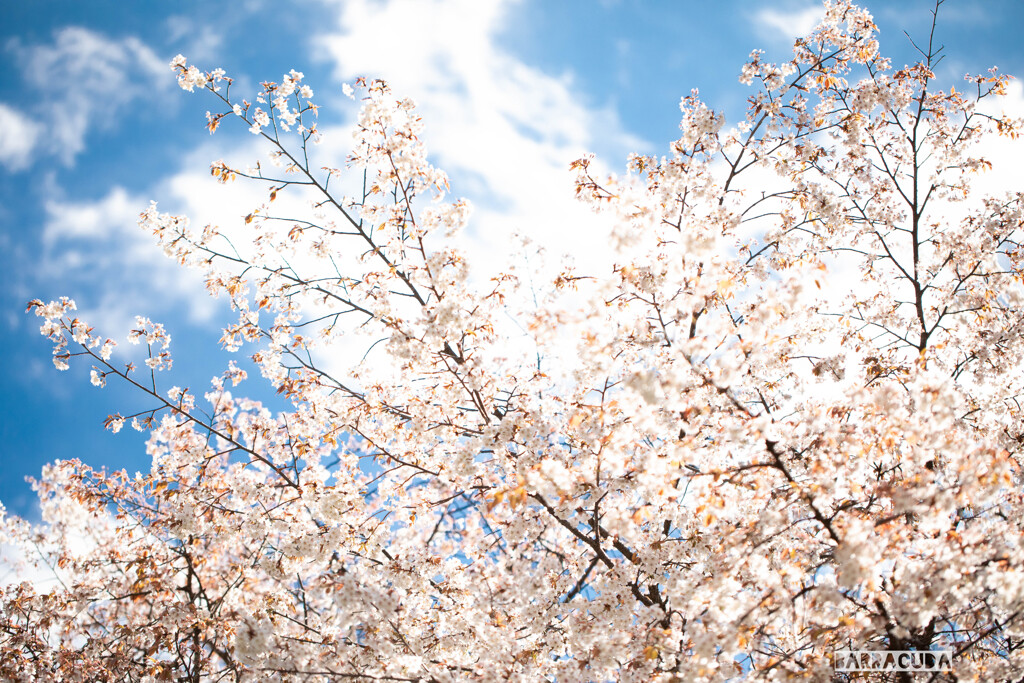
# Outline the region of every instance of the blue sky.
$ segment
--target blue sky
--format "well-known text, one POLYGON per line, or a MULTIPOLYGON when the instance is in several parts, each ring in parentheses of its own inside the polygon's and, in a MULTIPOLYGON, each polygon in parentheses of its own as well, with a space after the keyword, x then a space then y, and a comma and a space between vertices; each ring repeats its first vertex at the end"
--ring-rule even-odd
MULTIPOLYGON (((52 1, 0 3, 0 268, 0 328, 8 363, 3 377, 0 464, 0 500, 12 512, 33 516, 34 500, 24 480, 53 459, 77 457, 95 466, 148 469, 143 436, 127 429, 116 436, 101 429, 105 415, 147 408, 141 397, 113 383, 101 391, 88 384, 88 363, 59 374, 50 362, 50 346, 38 333, 38 321, 23 314, 26 300, 67 295, 77 300, 82 317, 110 336, 122 341, 135 314, 164 322, 174 338, 175 370, 164 382, 203 390, 231 357, 216 344, 229 314, 224 303, 206 299, 199 277, 167 261, 134 222, 152 199, 165 211, 188 213, 195 224, 237 222, 249 211, 244 190, 221 190, 208 178, 209 163, 223 157, 247 165, 262 156, 253 137, 241 128, 209 136, 203 126, 212 99, 180 91, 167 64, 177 52, 206 70, 219 66, 236 78, 236 93, 253 93, 257 84, 297 68, 316 92, 328 140, 342 140, 358 106, 342 96, 341 84, 360 76, 383 77, 419 103, 433 160, 450 174, 454 194, 471 198, 478 207, 469 230, 477 258, 500 261, 509 231, 520 229, 570 252, 586 237, 579 208, 572 205, 569 161, 592 151, 618 171, 630 150, 661 154, 678 131, 678 100, 693 88, 735 123, 750 92, 737 82, 740 67, 753 47, 764 49, 772 61, 786 60, 793 37, 814 24, 819 5, 802 0, 688 2, 552 2, 543 0, 438 2, 308 0, 288 3, 247 0, 232 3, 52 1)), ((965 72, 982 72, 992 66, 1024 77, 1024 55, 1018 29, 1024 25, 1024 5, 1014 0, 949 0, 940 11, 939 41, 947 47, 939 79, 957 86, 965 72)), ((926 39, 931 1, 867 2, 880 27, 881 48, 898 66, 915 58, 904 32, 926 39)), ((1019 83, 1006 104, 1012 112, 1024 113, 1019 83)), ((323 153, 343 154, 343 144, 328 144, 323 153)), ((259 379, 242 386, 258 395, 259 379)))

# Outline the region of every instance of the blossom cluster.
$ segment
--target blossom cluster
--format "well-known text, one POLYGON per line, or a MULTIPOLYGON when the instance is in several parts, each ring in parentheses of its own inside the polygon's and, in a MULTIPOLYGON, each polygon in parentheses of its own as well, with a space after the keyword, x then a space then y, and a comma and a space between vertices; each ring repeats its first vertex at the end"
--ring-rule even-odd
POLYGON ((146 208, 139 221, 181 265, 202 269, 210 294, 227 296, 238 317, 226 323, 221 343, 231 351, 245 350, 288 408, 278 412, 234 393, 248 376, 235 362, 201 396, 157 385, 157 371, 171 365, 165 328, 139 317, 128 341, 148 346, 149 385, 111 360, 113 345, 75 317, 73 301, 31 302, 62 370, 76 353, 93 359, 93 384, 128 380, 151 402, 143 412, 107 418, 114 432, 129 423, 148 433, 149 472, 106 472, 75 461, 54 464, 37 483, 45 522, 37 527, 0 515, 0 539, 33 553, 60 581, 0 587, 0 677, 16 680, 221 680, 638 681, 833 680, 833 650, 951 650, 954 668, 942 680, 1003 681, 1024 668, 1018 634, 1024 618, 1024 305, 1024 193, 986 197, 973 182, 984 166, 977 143, 1020 131, 1020 122, 987 115, 978 103, 1005 92, 1005 76, 972 77, 972 93, 935 89, 936 52, 898 71, 879 52, 871 15, 844 0, 826 2, 823 22, 779 65, 753 52, 739 79, 756 89, 745 118, 732 127, 694 92, 682 99, 680 134, 663 156, 632 155, 623 176, 598 177, 590 156, 572 163, 578 199, 612 220, 609 269, 564 267, 556 278, 524 285, 521 269, 480 278, 455 238, 472 220, 469 202, 447 198, 449 179, 428 161, 425 122, 382 81, 362 80, 346 90, 360 105, 348 167, 316 166, 314 95, 298 71, 263 86, 253 103, 234 99, 225 73, 171 62, 184 90, 205 89, 221 108, 206 117, 211 132, 233 116, 269 144, 272 164, 243 169, 215 161, 210 170, 219 181, 246 180, 266 189, 266 201, 240 209, 239 225, 192 229, 187 219, 146 208))

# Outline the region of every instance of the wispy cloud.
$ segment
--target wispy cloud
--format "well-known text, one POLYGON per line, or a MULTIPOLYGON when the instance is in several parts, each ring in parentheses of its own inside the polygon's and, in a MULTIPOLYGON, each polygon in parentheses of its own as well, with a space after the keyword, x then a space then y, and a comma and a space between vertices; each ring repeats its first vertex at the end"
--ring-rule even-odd
POLYGON ((167 18, 163 23, 166 34, 166 39, 169 44, 176 46, 175 52, 186 54, 190 60, 196 63, 205 63, 216 59, 220 56, 223 45, 223 36, 219 31, 216 24, 212 25, 203 17, 191 15, 176 15, 167 18))
MULTIPOLYGON (((987 137, 981 141, 976 152, 992 164, 991 170, 978 176, 974 186, 986 194, 995 196, 1003 194, 1020 192, 1024 184, 1024 137, 1011 138, 1007 136, 987 137)), ((1012 120, 1024 121, 1024 85, 1019 81, 1011 81, 1007 87, 1006 96, 985 100, 979 108, 984 113, 998 118, 1006 117, 1012 120)))
MULTIPOLYGON (((416 98, 427 125, 426 137, 433 161, 450 173, 456 194, 469 195, 476 205, 470 249, 484 270, 511 251, 510 235, 516 231, 537 238, 552 255, 573 252, 579 262, 598 257, 607 249, 588 209, 575 202, 569 162, 593 150, 618 166, 629 152, 648 146, 626 130, 613 110, 590 104, 569 75, 546 73, 526 63, 501 45, 499 38, 510 7, 505 3, 396 1, 384 3, 355 1, 338 4, 338 28, 329 27, 311 40, 311 53, 328 57, 338 80, 351 82, 358 75, 387 77, 397 93, 416 98), (379 26, 388 26, 389 43, 379 41, 379 26)), ((262 189, 242 182, 222 187, 209 177, 208 163, 224 154, 220 138, 181 154, 178 170, 155 181, 144 196, 118 188, 93 201, 49 201, 44 241, 49 250, 48 271, 68 278, 74 272, 98 287, 88 312, 98 326, 116 332, 136 312, 156 313, 154 303, 165 309, 186 306, 194 322, 211 322, 217 308, 206 296, 196 273, 183 274, 134 223, 152 196, 160 202, 160 210, 187 214, 197 227, 211 222, 230 232, 243 215, 265 199, 262 189)), ((324 119, 327 141, 318 154, 337 152, 343 159, 348 133, 324 119)), ((328 84, 312 84, 325 108, 346 107, 350 121, 356 106, 341 95, 340 83, 335 85, 338 97, 332 103, 328 84)), ((243 168, 267 152, 254 140, 231 154, 243 168)), ((155 65, 163 79, 165 64, 155 65)), ((275 74, 254 74, 271 79, 275 74)))
POLYGON ((478 207, 474 217, 475 234, 490 251, 507 249, 507 236, 514 230, 543 239, 553 252, 583 251, 586 245, 602 246, 600 235, 582 233, 581 225, 594 226, 588 211, 574 202, 569 162, 588 152, 595 152, 619 166, 628 152, 647 149, 649 145, 625 129, 614 110, 594 105, 576 85, 571 74, 550 74, 528 64, 501 42, 502 28, 515 19, 516 3, 463 1, 434 2, 346 0, 338 3, 338 29, 315 38, 314 50, 331 60, 340 81, 362 76, 386 78, 399 95, 413 97, 427 125, 426 136, 433 159, 452 176, 455 193, 468 194, 478 207))
POLYGON ((797 37, 804 36, 811 32, 824 16, 824 10, 821 3, 801 3, 797 5, 791 3, 783 7, 765 7, 750 15, 750 19, 757 34, 763 38, 781 43, 791 44, 797 37))
POLYGON ((84 148, 87 135, 92 128, 106 129, 112 127, 128 106, 168 86, 173 81, 167 76, 166 64, 147 46, 135 37, 113 39, 82 27, 67 27, 56 32, 52 43, 27 45, 15 38, 5 46, 20 67, 26 90, 35 104, 16 111, 9 105, 2 105, 12 116, 44 132, 28 139, 16 151, 17 168, 23 168, 29 163, 29 153, 53 155, 69 166, 84 148))
POLYGON ((107 335, 123 335, 137 315, 163 315, 178 307, 192 323, 205 323, 213 317, 216 304, 206 296, 201 275, 195 271, 184 271, 157 246, 152 238, 137 226, 138 213, 149 205, 148 197, 131 193, 120 187, 114 187, 101 199, 90 201, 66 201, 53 198, 46 203, 43 241, 45 252, 37 273, 38 278, 60 282, 63 291, 78 298, 82 317, 107 335))
POLYGON ((0 163, 11 171, 21 170, 29 165, 31 154, 38 141, 41 130, 41 126, 23 114, 8 106, 0 104, 0 163))

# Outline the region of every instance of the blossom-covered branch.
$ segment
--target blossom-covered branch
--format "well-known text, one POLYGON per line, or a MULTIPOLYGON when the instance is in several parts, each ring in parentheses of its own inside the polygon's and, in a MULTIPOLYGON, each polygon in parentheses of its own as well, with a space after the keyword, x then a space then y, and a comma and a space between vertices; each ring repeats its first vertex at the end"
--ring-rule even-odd
POLYGON ((1024 360, 1024 194, 986 196, 976 182, 988 166, 980 145, 1019 132, 1022 122, 991 113, 986 101, 1004 95, 1008 78, 993 71, 944 90, 936 86, 934 27, 918 64, 896 69, 880 54, 869 12, 840 0, 826 3, 824 21, 780 64, 752 52, 739 81, 754 88, 745 119, 731 127, 694 92, 681 100, 681 134, 662 157, 632 155, 625 176, 602 178, 589 156, 571 163, 578 199, 611 218, 609 270, 562 269, 527 295, 515 267, 484 276, 456 239, 471 219, 468 202, 448 199, 449 179, 429 163, 416 107, 379 80, 360 80, 345 91, 361 103, 350 154, 343 168, 318 164, 318 105, 299 71, 262 85, 254 100, 236 99, 224 71, 204 72, 179 55, 171 64, 181 87, 213 98, 207 129, 238 123, 269 145, 270 163, 242 169, 217 160, 210 170, 220 182, 250 182, 265 189, 266 201, 240 210, 239 226, 192 229, 186 217, 145 209, 139 221, 181 265, 203 270, 210 294, 227 296, 237 314, 221 337, 228 350, 247 349, 266 381, 290 403, 279 415, 232 393, 247 375, 233 363, 202 398, 157 382, 171 361, 166 330, 141 318, 128 339, 147 343, 147 379, 111 356, 115 345, 73 315, 73 301, 32 302, 60 370, 87 356, 95 386, 127 381, 150 403, 107 424, 149 430, 150 473, 104 472, 77 461, 57 463, 36 483, 45 513, 41 527, 4 517, 0 534, 58 582, 0 588, 0 675, 14 680, 607 681, 833 680, 834 649, 950 650, 955 668, 933 679, 1007 681, 1024 667, 1020 633, 1024 596, 1021 365, 1024 360))

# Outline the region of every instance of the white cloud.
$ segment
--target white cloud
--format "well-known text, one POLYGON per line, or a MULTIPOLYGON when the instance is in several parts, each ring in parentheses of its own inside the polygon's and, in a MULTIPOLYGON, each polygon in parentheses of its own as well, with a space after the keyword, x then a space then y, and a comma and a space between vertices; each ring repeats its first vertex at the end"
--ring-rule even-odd
POLYGON ((66 244, 69 239, 89 239, 94 241, 116 239, 120 242, 126 237, 123 224, 132 224, 139 211, 139 206, 133 206, 124 188, 116 187, 103 199, 94 203, 66 203, 54 200, 48 201, 45 208, 48 218, 43 235, 45 245, 50 248, 60 241, 66 244))
MULTIPOLYGON (((611 109, 590 106, 569 75, 550 75, 526 64, 499 45, 498 38, 508 7, 495 2, 416 3, 401 1, 389 3, 345 2, 339 8, 339 29, 316 36, 311 45, 334 62, 337 78, 350 81, 358 75, 387 77, 398 94, 413 96, 419 103, 433 160, 451 174, 454 194, 470 196, 477 208, 472 222, 474 259, 483 271, 508 265, 493 261, 508 259, 511 232, 518 231, 531 235, 554 255, 574 251, 577 261, 601 260, 608 248, 591 212, 576 202, 569 162, 593 150, 619 166, 628 152, 647 145, 626 131, 611 109), (389 25, 389 42, 379 41, 379 27, 389 25)), ((187 273, 166 257, 135 224, 138 213, 155 197, 162 211, 187 214, 195 227, 213 223, 228 232, 244 228, 239 218, 266 198, 260 187, 243 181, 222 187, 209 178, 208 163, 224 154, 220 137, 182 155, 178 172, 164 177, 140 196, 116 187, 98 201, 50 201, 43 241, 49 249, 47 268, 53 274, 102 284, 96 301, 79 301, 83 318, 107 333, 119 333, 135 313, 158 315, 154 307, 188 306, 194 322, 211 321, 218 307, 207 297, 195 272, 187 273)), ((344 159, 347 130, 325 124, 326 143, 316 151, 319 159, 344 159)), ((228 164, 244 168, 268 151, 255 140, 232 153, 228 164)), ((355 109, 336 86, 337 100, 330 102, 328 85, 312 83, 322 104, 346 107, 351 117, 355 109)), ((262 79, 276 74, 243 74, 262 79)))
POLYGON ((150 204, 147 197, 131 194, 121 187, 113 187, 104 198, 94 201, 75 202, 52 199, 45 204, 46 219, 42 239, 45 250, 39 273, 41 278, 60 283, 67 293, 77 297, 82 317, 104 334, 112 336, 125 334, 137 314, 157 316, 175 306, 183 306, 190 321, 197 323, 209 322, 215 312, 215 306, 207 296, 199 272, 184 270, 165 255, 152 238, 137 226, 138 214, 150 204))
POLYGON ((612 109, 592 106, 569 75, 552 75, 529 65, 502 45, 499 38, 514 9, 512 2, 479 2, 472 0, 419 2, 396 0, 386 3, 347 1, 339 4, 338 32, 317 36, 313 44, 318 52, 334 62, 336 76, 343 81, 359 76, 386 78, 398 95, 414 98, 426 124, 425 138, 434 161, 451 175, 455 195, 468 195, 477 207, 470 229, 487 254, 507 253, 510 232, 519 231, 541 239, 554 253, 603 250, 603 237, 592 232, 594 221, 588 210, 575 202, 570 162, 591 151, 618 167, 625 162, 626 153, 650 147, 625 129, 612 109))
POLYGON ((164 22, 167 42, 174 46, 173 52, 187 55, 191 63, 200 64, 218 59, 220 55, 223 43, 223 35, 203 17, 190 15, 176 15, 167 18, 164 22))
POLYGON ((789 44, 799 37, 805 36, 811 33, 824 16, 824 9, 820 2, 809 6, 805 4, 784 9, 767 7, 761 9, 750 17, 756 32, 764 38, 789 44))
MULTIPOLYGON (((997 195, 1006 192, 1020 192, 1024 184, 1024 134, 1014 139, 1005 136, 991 137, 982 140, 977 151, 987 160, 992 163, 992 169, 980 175, 975 183, 975 187, 988 194, 997 195)), ((1024 85, 1019 81, 1011 81, 1007 87, 1006 96, 985 100, 979 108, 984 113, 997 117, 1005 117, 1024 121, 1024 85)))
POLYGON ((13 108, 0 104, 0 163, 12 171, 19 170, 29 165, 30 156, 37 143, 40 132, 40 125, 13 108))
POLYGON ((16 39, 8 43, 7 49, 14 54, 21 67, 27 94, 37 103, 37 119, 45 124, 47 132, 46 151, 57 156, 62 162, 69 165, 84 148, 86 136, 92 128, 110 128, 126 107, 168 86, 172 81, 164 60, 158 59, 152 50, 135 37, 112 39, 82 27, 68 27, 56 32, 52 44, 24 45, 16 39))
MULTIPOLYGON (((226 300, 216 301, 207 294, 202 271, 182 267, 156 244, 156 238, 137 226, 139 214, 148 208, 151 200, 157 200, 159 212, 186 216, 195 230, 213 223, 243 252, 252 235, 243 218, 267 200, 267 185, 243 180, 226 184, 218 183, 209 172, 210 161, 222 157, 234 168, 245 168, 262 159, 265 164, 268 147, 249 135, 228 154, 223 146, 231 140, 219 137, 181 154, 179 170, 162 178, 142 192, 130 192, 117 185, 101 198, 76 201, 60 199, 60 187, 49 193, 59 198, 46 201, 42 240, 44 252, 39 277, 61 285, 60 293, 75 297, 80 316, 105 336, 123 335, 139 314, 157 318, 180 312, 193 324, 220 327, 228 322, 226 300)), ((299 215, 308 208, 298 192, 283 192, 274 206, 285 215, 299 215)))

